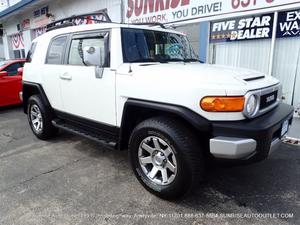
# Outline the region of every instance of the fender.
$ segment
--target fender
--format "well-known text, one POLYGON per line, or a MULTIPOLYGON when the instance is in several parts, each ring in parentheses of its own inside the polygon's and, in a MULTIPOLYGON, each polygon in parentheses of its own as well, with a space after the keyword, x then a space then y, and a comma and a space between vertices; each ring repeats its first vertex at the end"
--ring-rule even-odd
POLYGON ((166 115, 172 115, 176 116, 185 121, 195 129, 200 132, 211 132, 211 125, 210 121, 191 110, 185 107, 171 104, 140 100, 138 99, 128 99, 124 106, 122 119, 121 123, 119 144, 119 148, 123 149, 127 148, 128 141, 130 137, 130 135, 136 124, 136 122, 140 122, 138 117, 141 117, 141 119, 146 119, 155 116, 166 115))
POLYGON ((27 106, 28 100, 32 95, 39 94, 41 97, 43 102, 47 107, 52 108, 48 99, 41 84, 31 82, 23 81, 23 109, 25 114, 27 114, 27 106))

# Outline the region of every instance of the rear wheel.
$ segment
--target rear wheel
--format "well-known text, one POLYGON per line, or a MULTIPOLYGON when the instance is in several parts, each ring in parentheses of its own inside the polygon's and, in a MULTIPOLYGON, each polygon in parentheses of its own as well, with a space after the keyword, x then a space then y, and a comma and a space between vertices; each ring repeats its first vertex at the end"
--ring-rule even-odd
POLYGON ((27 114, 29 123, 34 134, 40 139, 44 140, 49 139, 56 135, 58 131, 58 129, 53 126, 52 123, 52 116, 50 111, 43 103, 39 95, 34 95, 29 98, 28 103, 27 114))
POLYGON ((140 123, 134 130, 130 138, 129 151, 131 162, 135 175, 145 188, 156 195, 162 198, 169 199, 180 197, 193 188, 199 183, 202 178, 204 171, 204 161, 200 145, 193 133, 182 123, 176 120, 160 117, 146 120, 140 123))

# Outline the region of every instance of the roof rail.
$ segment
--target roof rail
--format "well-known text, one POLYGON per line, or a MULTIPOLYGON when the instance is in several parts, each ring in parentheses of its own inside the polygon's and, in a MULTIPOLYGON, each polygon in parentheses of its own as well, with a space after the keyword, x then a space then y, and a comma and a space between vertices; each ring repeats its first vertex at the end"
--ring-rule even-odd
POLYGON ((158 22, 155 22, 151 23, 133 23, 130 25, 142 25, 155 26, 159 26, 164 29, 167 29, 164 24, 158 22))
POLYGON ((100 10, 96 12, 87 14, 74 15, 70 17, 69 17, 49 23, 46 27, 46 32, 56 29, 64 27, 80 25, 80 21, 79 22, 75 20, 83 20, 93 21, 101 23, 110 23, 112 22, 110 18, 107 13, 107 12, 106 8, 105 10, 100 10), (97 17, 99 17, 102 19, 97 19, 97 17))

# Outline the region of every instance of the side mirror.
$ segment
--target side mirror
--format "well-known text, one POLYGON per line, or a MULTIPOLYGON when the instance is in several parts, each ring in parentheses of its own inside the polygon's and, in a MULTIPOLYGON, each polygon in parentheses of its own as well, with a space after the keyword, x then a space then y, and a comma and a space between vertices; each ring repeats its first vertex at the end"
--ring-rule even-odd
POLYGON ((8 72, 6 71, 0 71, 0 77, 8 76, 8 72))
POLYGON ((101 51, 100 47, 86 46, 83 50, 83 55, 84 63, 88 66, 95 66, 102 67, 104 63, 103 57, 104 57, 103 51, 101 51))
POLYGON ((18 76, 22 76, 23 74, 23 67, 19 67, 21 68, 18 68, 17 73, 18 76))

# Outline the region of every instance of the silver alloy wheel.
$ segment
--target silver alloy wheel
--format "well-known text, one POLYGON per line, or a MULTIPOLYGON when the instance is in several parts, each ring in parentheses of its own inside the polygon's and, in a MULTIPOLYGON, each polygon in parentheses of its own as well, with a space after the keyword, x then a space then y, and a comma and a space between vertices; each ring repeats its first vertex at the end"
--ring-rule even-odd
POLYGON ((149 136, 142 141, 139 146, 138 154, 139 160, 140 165, 145 175, 153 182, 160 185, 167 185, 171 184, 174 180, 176 176, 177 170, 177 163, 175 155, 173 150, 170 145, 166 143, 163 139, 153 136, 149 136))
POLYGON ((43 128, 43 123, 42 116, 41 112, 39 108, 36 104, 35 104, 31 106, 30 111, 30 116, 32 125, 34 129, 37 133, 41 133, 43 128))

